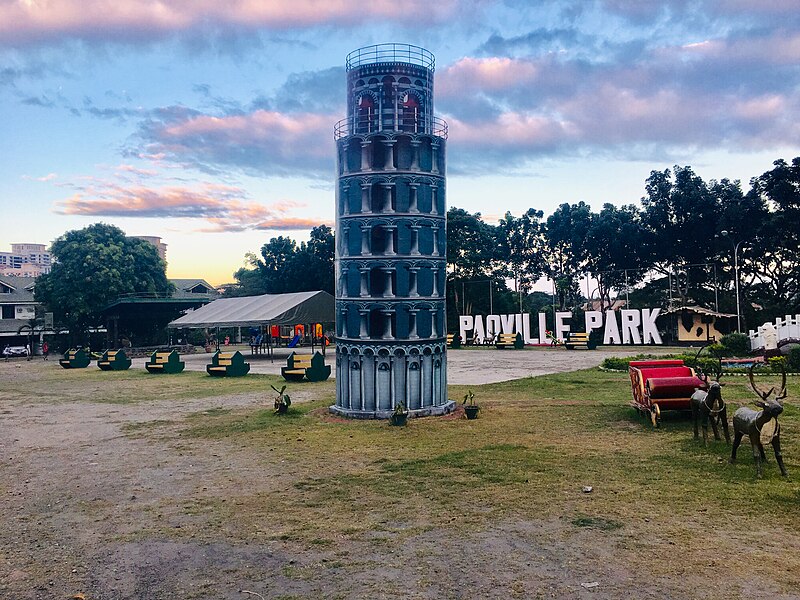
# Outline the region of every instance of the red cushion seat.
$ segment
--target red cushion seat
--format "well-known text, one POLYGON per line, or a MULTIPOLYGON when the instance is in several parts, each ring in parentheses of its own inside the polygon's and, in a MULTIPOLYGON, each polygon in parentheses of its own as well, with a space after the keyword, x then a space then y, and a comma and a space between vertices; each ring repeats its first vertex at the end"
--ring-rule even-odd
POLYGON ((655 377, 648 379, 646 384, 649 389, 651 399, 683 397, 689 398, 696 388, 705 388, 705 383, 697 377, 685 376, 672 377, 655 377))

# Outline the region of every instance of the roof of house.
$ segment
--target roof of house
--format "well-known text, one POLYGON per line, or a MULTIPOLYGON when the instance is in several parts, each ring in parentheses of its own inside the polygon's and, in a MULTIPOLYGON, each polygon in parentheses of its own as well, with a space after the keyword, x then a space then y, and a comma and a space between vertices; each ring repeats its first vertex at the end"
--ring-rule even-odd
POLYGON ((18 277, 14 276, 0 275, 0 287, 12 289, 11 293, 0 293, 0 303, 9 303, 34 302, 33 288, 35 283, 34 279, 26 277, 18 277))
POLYGON ((683 305, 684 306, 677 306, 664 311, 663 312, 664 315, 669 314, 679 313, 685 310, 686 311, 693 312, 718 318, 735 318, 737 314, 721 313, 704 307, 683 305))

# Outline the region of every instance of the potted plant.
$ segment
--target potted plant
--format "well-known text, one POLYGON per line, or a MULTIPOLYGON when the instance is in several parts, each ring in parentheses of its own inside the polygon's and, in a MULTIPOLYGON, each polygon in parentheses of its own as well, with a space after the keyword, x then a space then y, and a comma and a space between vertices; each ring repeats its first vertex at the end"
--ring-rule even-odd
POLYGON ((287 385, 284 385, 279 391, 275 386, 271 386, 273 390, 277 393, 277 395, 274 401, 274 408, 276 414, 285 414, 291 404, 291 400, 289 395, 284 393, 286 389, 287 385))
POLYGON ((480 409, 479 405, 475 404, 474 395, 470 389, 466 395, 465 393, 464 399, 462 403, 464 407, 465 412, 467 419, 476 419, 480 409))
POLYGON ((395 426, 406 426, 409 412, 403 402, 399 402, 395 407, 394 410, 389 419, 390 425, 395 426))

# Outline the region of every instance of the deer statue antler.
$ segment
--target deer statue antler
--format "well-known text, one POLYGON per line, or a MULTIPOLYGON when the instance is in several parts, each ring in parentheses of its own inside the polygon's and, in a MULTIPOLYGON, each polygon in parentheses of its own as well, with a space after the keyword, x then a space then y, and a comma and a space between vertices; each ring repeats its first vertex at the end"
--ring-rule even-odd
MULTIPOLYGON (((762 401, 766 401, 770 395, 774 392, 774 387, 770 388, 770 390, 766 392, 761 391, 756 385, 754 381, 753 371, 753 367, 751 365, 748 369, 748 376, 751 388, 762 400, 762 401)), ((785 378, 785 372, 784 375, 785 378)))
POLYGON ((785 367, 781 364, 782 380, 781 387, 779 392, 775 399, 775 400, 780 401, 786 398, 788 393, 786 384, 787 382, 787 376, 785 367))

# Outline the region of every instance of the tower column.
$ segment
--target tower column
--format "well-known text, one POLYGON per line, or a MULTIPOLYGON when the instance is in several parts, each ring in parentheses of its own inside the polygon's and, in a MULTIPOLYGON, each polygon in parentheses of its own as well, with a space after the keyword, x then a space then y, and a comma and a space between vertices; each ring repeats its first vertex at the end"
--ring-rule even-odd
POLYGON ((371 209, 371 197, 372 185, 368 183, 362 183, 361 186, 362 194, 361 201, 361 214, 369 213, 371 209))
POLYGON ((366 171, 370 170, 369 149, 371 145, 371 141, 365 140, 361 142, 361 171, 366 171))
POLYGON ((394 267, 384 267, 380 269, 385 273, 385 285, 383 293, 383 298, 394 298, 395 296, 393 289, 393 275, 396 270, 394 267))
POLYGON ((419 184, 415 182, 408 183, 409 191, 409 204, 408 213, 418 213, 418 190, 419 184))
POLYGON ((419 245, 419 232, 422 226, 415 224, 410 225, 411 235, 411 242, 410 255, 420 256, 419 245))
POLYGON ((439 146, 438 142, 434 140, 431 144, 432 162, 431 169, 431 173, 435 174, 439 174, 438 165, 438 152, 439 146))
POLYGON ((409 291, 408 293, 409 297, 418 297, 419 295, 417 289, 418 279, 418 275, 420 268, 416 266, 412 266, 408 268, 409 274, 409 291))
POLYGON ((361 228, 362 233, 361 256, 368 256, 370 253, 370 245, 369 240, 371 229, 371 227, 367 225, 363 225, 361 228))
POLYGON ((413 172, 419 170, 419 159, 420 147, 422 143, 420 139, 412 139, 410 143, 412 149, 411 164, 410 168, 413 172))
POLYGON ((388 171, 392 171, 396 170, 394 156, 394 151, 396 140, 394 139, 383 140, 386 148, 386 154, 385 161, 384 170, 388 171))
POLYGON ((385 316, 385 329, 382 338, 384 340, 391 340, 395 339, 392 330, 392 324, 393 318, 395 311, 392 309, 384 309, 380 311, 385 316))
POLYGON ((417 314, 419 311, 419 309, 413 308, 408 308, 409 318, 409 326, 408 339, 419 339, 417 331, 417 314))
POLYGON ((433 246, 431 256, 439 256, 440 254, 438 248, 438 239, 439 229, 438 225, 432 225, 433 242, 433 246))
POLYGON ((369 309, 363 308, 359 309, 360 320, 360 324, 359 339, 369 339, 369 309))
POLYGON ((381 185, 385 191, 384 198, 383 212, 388 213, 394 213, 396 209, 395 208, 396 201, 395 184, 393 183, 382 183, 381 185))
POLYGON ((370 267, 359 267, 360 275, 360 297, 364 298, 369 296, 369 277, 370 267))
POLYGON ((388 238, 384 254, 388 256, 392 256, 396 255, 396 235, 397 225, 387 225, 383 227, 387 234, 388 238))
POLYGON ((341 144, 341 150, 340 161, 341 171, 344 175, 349 174, 347 155, 348 147, 349 143, 348 139, 341 144))

